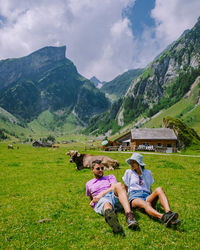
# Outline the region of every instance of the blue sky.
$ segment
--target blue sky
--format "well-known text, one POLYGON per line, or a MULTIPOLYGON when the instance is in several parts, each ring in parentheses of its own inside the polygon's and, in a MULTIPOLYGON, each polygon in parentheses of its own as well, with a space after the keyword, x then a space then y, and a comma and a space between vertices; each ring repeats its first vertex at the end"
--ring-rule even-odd
POLYGON ((125 9, 123 12, 123 16, 127 16, 129 19, 131 23, 131 26, 134 36, 139 37, 141 37, 145 27, 151 28, 155 27, 155 22, 153 18, 151 16, 151 10, 154 9, 155 5, 155 0, 137 0, 133 6, 129 8, 125 8, 125 9))
POLYGON ((200 1, 196 0, 100 0, 17 0, 0 0, 0 59, 21 57, 29 54, 36 50, 46 46, 67 46, 66 57, 73 61, 80 73, 84 76, 88 78, 95 76, 102 81, 108 81, 127 70, 145 66, 153 60, 157 55, 182 34, 185 29, 189 29, 193 27, 199 17, 200 1))

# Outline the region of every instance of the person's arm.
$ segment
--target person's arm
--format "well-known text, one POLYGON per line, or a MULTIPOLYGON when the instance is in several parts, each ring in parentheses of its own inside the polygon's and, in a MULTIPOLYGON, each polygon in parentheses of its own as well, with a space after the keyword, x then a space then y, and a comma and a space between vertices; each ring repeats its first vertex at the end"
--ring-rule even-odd
POLYGON ((154 182, 153 175, 152 177, 152 172, 149 170, 148 169, 149 173, 148 179, 149 183, 150 187, 149 186, 150 190, 150 193, 152 193, 152 188, 151 187, 154 182))
POLYGON ((127 172, 125 172, 123 177, 122 177, 126 191, 127 193, 128 191, 129 180, 130 182, 129 178, 130 179, 128 174, 128 170, 125 171, 127 172))
POLYGON ((108 193, 112 191, 113 191, 113 184, 115 183, 112 183, 110 187, 111 188, 107 188, 109 189, 103 191, 99 194, 97 196, 93 197, 92 201, 93 203, 97 203, 99 200, 101 198, 107 194, 108 193))
POLYGON ((87 184, 86 185, 86 197, 87 195, 90 199, 90 201, 89 205, 93 207, 92 200, 93 198, 89 188, 87 184))

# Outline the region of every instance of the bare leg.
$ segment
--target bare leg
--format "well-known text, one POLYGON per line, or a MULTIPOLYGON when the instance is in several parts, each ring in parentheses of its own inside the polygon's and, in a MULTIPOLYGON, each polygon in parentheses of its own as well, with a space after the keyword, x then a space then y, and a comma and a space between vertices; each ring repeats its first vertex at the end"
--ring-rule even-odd
POLYGON ((133 208, 143 208, 147 214, 153 217, 161 219, 162 215, 161 213, 160 213, 151 206, 151 203, 145 201, 139 198, 132 200, 131 204, 133 208))
POLYGON ((170 208, 168 200, 162 188, 160 187, 157 188, 148 196, 147 201, 148 202, 152 204, 157 197, 159 198, 160 202, 164 209, 166 213, 170 211, 170 208))
POLYGON ((125 188, 123 184, 119 182, 118 184, 117 182, 114 186, 114 193, 117 197, 118 195, 119 200, 122 205, 124 209, 125 213, 127 213, 131 212, 130 204, 129 203, 127 193, 125 188))
POLYGON ((104 205, 103 209, 104 213, 106 209, 109 209, 113 210, 113 209, 112 205, 108 202, 107 201, 104 205))

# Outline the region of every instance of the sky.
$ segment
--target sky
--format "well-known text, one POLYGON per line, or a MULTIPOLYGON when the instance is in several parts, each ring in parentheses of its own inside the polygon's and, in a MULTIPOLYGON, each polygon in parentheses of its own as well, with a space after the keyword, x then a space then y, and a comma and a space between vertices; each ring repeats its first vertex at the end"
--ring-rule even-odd
POLYGON ((100 81, 110 81, 120 74, 130 69, 144 67, 154 59, 157 55, 182 34, 184 30, 192 28, 200 15, 200 0, 55 0, 0 0, 0 60, 10 58, 16 58, 25 56, 45 46, 60 46, 67 45, 66 57, 72 61, 78 69, 79 73, 89 79, 93 76, 97 77, 100 81))

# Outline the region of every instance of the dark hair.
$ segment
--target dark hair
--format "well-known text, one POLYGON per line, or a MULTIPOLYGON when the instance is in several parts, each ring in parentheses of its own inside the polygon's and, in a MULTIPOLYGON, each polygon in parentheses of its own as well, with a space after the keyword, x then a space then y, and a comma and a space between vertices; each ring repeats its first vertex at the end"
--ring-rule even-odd
POLYGON ((100 165, 102 162, 101 160, 100 160, 94 160, 92 163, 92 167, 93 169, 96 164, 100 165))
POLYGON ((141 165, 140 166, 142 169, 143 171, 145 168, 145 167, 141 165))

